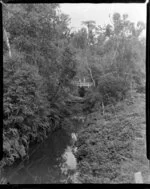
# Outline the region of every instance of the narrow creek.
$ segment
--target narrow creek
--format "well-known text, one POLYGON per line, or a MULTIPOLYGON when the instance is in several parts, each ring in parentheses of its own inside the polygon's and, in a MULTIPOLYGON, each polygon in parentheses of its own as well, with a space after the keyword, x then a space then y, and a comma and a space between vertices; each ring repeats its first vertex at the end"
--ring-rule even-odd
POLYGON ((60 129, 50 134, 48 138, 41 144, 35 145, 35 148, 39 145, 38 149, 33 153, 29 153, 29 159, 23 162, 18 163, 8 167, 4 169, 4 175, 7 180, 10 184, 31 184, 54 183, 68 183, 70 178, 73 178, 77 173, 76 169, 77 165, 76 159, 74 155, 74 151, 77 150, 74 145, 74 144, 77 139, 77 132, 82 122, 78 121, 73 121, 74 129, 70 129, 69 131, 64 129, 60 129))

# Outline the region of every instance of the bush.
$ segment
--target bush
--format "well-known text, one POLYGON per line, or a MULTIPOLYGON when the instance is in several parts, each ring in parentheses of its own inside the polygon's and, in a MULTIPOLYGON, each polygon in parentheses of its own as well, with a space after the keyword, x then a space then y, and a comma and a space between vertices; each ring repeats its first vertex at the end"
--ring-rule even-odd
POLYGON ((125 80, 126 79, 120 77, 116 77, 112 75, 107 75, 105 78, 104 76, 102 80, 99 80, 98 85, 98 90, 99 92, 102 96, 102 98, 104 105, 111 104, 112 102, 112 104, 118 101, 123 100, 126 96, 126 95, 130 88, 129 82, 125 80))
POLYGON ((6 158, 7 163, 10 164, 14 162, 16 158, 23 158, 27 154, 27 150, 30 142, 36 140, 41 140, 46 136, 46 132, 49 128, 48 115, 48 102, 45 97, 46 95, 44 92, 42 80, 41 76, 38 73, 38 69, 34 66, 29 65, 24 62, 22 57, 17 56, 13 56, 11 60, 5 56, 4 61, 4 91, 3 106, 4 110, 3 117, 4 124, 3 131, 3 137, 4 141, 3 144, 4 154, 4 158, 6 158))
POLYGON ((139 86, 136 88, 136 92, 141 93, 145 93, 145 86, 139 86))
POLYGON ((102 100, 102 96, 98 91, 93 89, 92 87, 91 89, 89 89, 86 93, 85 99, 83 107, 83 111, 89 113, 90 113, 96 109, 94 108, 99 108, 99 107, 101 104, 102 100))
POLYGON ((116 102, 123 100, 127 95, 130 88, 129 82, 120 77, 116 77, 112 75, 108 75, 105 77, 103 77, 103 79, 98 81, 98 85, 97 88, 93 89, 94 88, 89 89, 86 94, 83 109, 83 111, 90 113, 96 110, 100 110, 102 108, 102 104, 105 106, 109 104, 112 105, 116 104, 116 102))

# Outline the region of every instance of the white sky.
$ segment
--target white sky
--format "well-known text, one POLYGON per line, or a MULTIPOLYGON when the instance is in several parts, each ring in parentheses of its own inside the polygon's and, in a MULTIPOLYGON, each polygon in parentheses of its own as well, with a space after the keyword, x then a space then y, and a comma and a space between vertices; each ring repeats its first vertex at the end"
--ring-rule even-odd
POLYGON ((129 15, 128 19, 133 22, 137 23, 139 21, 144 21, 142 22, 146 23, 146 3, 144 4, 137 3, 137 4, 129 3, 119 4, 115 3, 109 4, 99 4, 81 3, 63 3, 65 4, 60 4, 61 11, 64 13, 69 15, 71 19, 71 20, 70 26, 75 28, 73 29, 78 29, 82 26, 81 23, 83 21, 92 20, 96 21, 96 24, 99 25, 103 25, 109 23, 110 23, 109 14, 112 15, 113 15, 114 12, 117 12, 121 14, 127 14, 129 15))

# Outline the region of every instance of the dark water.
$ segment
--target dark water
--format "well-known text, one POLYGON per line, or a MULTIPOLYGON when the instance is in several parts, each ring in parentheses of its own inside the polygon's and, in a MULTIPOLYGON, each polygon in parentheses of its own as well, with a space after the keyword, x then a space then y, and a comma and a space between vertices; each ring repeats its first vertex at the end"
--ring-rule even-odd
POLYGON ((34 147, 38 149, 30 155, 29 154, 29 159, 16 165, 14 165, 5 169, 4 174, 10 184, 29 184, 54 183, 66 183, 68 182, 68 178, 73 177, 76 175, 76 159, 73 153, 74 147, 74 143, 76 139, 76 134, 72 132, 67 132, 63 129, 59 129, 53 133, 41 144, 37 146, 37 145, 34 147))

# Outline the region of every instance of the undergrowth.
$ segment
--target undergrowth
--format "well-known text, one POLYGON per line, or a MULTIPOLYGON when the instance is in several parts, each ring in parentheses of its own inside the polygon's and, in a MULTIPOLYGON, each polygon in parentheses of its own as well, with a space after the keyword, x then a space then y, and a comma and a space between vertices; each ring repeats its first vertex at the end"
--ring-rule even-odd
POLYGON ((144 138, 140 145, 135 144, 137 138, 141 133, 141 124, 145 119, 144 110, 145 106, 144 101, 144 95, 134 93, 133 96, 121 102, 119 102, 114 106, 106 106, 104 115, 101 115, 100 112, 95 112, 89 115, 86 122, 84 126, 81 130, 79 134, 77 145, 78 149, 77 156, 79 176, 79 181, 83 183, 134 183, 134 172, 141 170, 139 169, 145 170, 146 166, 146 159, 144 156, 144 151, 137 150, 138 147, 143 148, 144 146, 144 138), (140 166, 138 166, 140 161, 143 161, 140 166))

